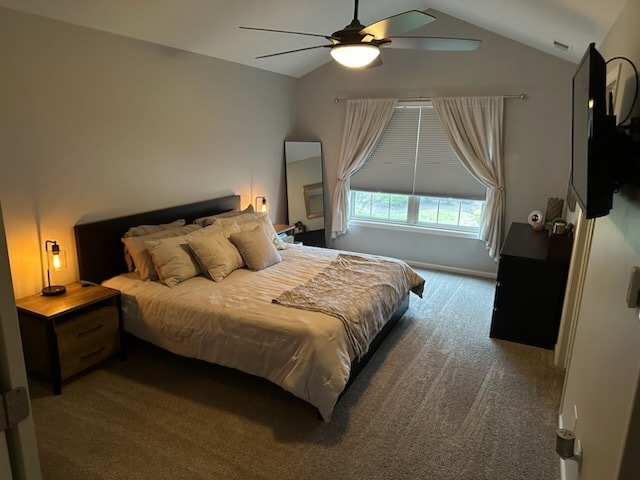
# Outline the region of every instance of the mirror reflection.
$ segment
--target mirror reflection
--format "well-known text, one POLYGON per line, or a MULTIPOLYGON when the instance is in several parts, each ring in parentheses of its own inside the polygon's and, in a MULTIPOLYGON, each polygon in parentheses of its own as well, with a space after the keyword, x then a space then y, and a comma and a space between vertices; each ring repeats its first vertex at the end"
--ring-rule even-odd
POLYGON ((324 204, 322 152, 320 142, 309 142, 285 141, 285 148, 288 218, 288 223, 296 226, 295 235, 295 240, 311 246, 325 246, 324 204))

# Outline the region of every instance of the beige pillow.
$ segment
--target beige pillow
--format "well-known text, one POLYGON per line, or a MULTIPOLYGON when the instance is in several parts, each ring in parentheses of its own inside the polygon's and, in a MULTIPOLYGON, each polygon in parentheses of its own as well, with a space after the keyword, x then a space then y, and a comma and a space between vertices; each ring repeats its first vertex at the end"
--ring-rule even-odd
POLYGON ((217 218, 228 218, 237 216, 246 213, 250 213, 255 211, 251 203, 248 207, 243 210, 233 210, 209 216, 199 218, 193 221, 193 223, 200 225, 204 227, 211 225, 217 218))
POLYGON ((179 219, 172 222, 164 224, 154 225, 141 225, 129 228, 123 237, 136 236, 142 236, 177 227, 184 226, 186 222, 185 219, 179 219))
POLYGON ((191 254, 189 245, 187 243, 186 236, 178 236, 157 240, 151 240, 145 241, 145 245, 152 259, 156 271, 160 279, 169 287, 173 287, 182 282, 199 274, 199 269, 195 260, 191 254))
MULTIPOLYGON (((185 219, 179 219, 166 224, 152 225, 142 225, 129 228, 123 236, 125 237, 138 236, 142 236, 177 227, 184 226, 186 222, 185 219)), ((135 265, 125 244, 124 251, 125 260, 129 271, 134 271, 135 265)))
POLYGON ((278 249, 286 248, 284 242, 280 239, 275 230, 271 221, 266 212, 256 212, 252 213, 247 213, 231 218, 220 218, 215 221, 224 226, 228 225, 234 222, 244 230, 243 225, 249 223, 256 223, 262 225, 266 234, 274 246, 278 249))
POLYGON ((227 239, 231 234, 241 232, 240 228, 235 221, 226 222, 224 225, 216 219, 212 224, 208 226, 194 232, 189 235, 192 236, 198 236, 202 235, 206 236, 214 232, 223 233, 227 239))
POLYGON ((208 274, 210 278, 217 282, 221 281, 232 272, 244 266, 244 262, 237 248, 232 244, 224 233, 210 227, 206 227, 196 235, 188 235, 186 238, 188 244, 194 253, 202 270, 208 274), (207 234, 203 234, 205 230, 210 230, 207 234))
POLYGON ((254 271, 261 270, 282 261, 282 259, 272 242, 265 232, 262 225, 257 225, 254 229, 232 234, 229 239, 236 246, 248 268, 254 271))
POLYGON ((159 231, 148 235, 133 237, 124 237, 122 240, 131 258, 135 271, 137 271, 141 279, 146 280, 156 280, 159 278, 145 245, 144 241, 156 240, 183 235, 202 229, 202 227, 192 224, 159 231))

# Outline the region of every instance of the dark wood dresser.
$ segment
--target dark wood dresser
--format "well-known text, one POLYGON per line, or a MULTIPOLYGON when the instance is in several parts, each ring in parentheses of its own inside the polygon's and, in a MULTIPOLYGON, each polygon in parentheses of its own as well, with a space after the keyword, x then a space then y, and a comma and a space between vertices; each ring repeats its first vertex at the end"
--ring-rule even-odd
POLYGON ((572 238, 570 234, 550 236, 547 230, 534 231, 527 223, 512 223, 500 253, 490 337, 551 349, 555 347, 562 310, 572 245, 572 238))

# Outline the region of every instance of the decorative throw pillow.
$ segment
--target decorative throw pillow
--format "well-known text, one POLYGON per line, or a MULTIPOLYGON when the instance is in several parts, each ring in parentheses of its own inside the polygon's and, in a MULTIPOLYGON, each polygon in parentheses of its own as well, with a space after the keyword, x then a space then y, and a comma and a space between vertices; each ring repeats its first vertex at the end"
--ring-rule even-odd
POLYGON ((142 236, 177 227, 184 226, 186 222, 185 219, 179 219, 172 222, 164 224, 152 225, 141 225, 129 228, 123 237, 138 236, 142 236))
POLYGON ((156 271, 159 277, 167 286, 172 287, 182 282, 199 274, 199 269, 197 264, 191 253, 189 245, 187 243, 186 236, 179 236, 156 240, 151 240, 145 241, 145 245, 152 259, 156 271))
POLYGON ((282 261, 282 258, 270 239, 265 232, 262 225, 258 225, 251 230, 243 231, 239 233, 232 234, 229 239, 236 246, 248 268, 253 271, 258 271, 282 261))
POLYGON ((201 229, 202 227, 192 224, 160 231, 148 235, 133 237, 124 237, 122 240, 131 258, 134 270, 137 271, 141 279, 146 280, 156 280, 159 278, 144 242, 154 240, 184 235, 201 229))
POLYGON ((212 280, 219 282, 235 270, 243 267, 244 263, 243 259, 236 247, 231 243, 226 234, 219 230, 206 227, 196 235, 188 235, 186 238, 188 244, 191 248, 203 272, 207 273, 212 280), (205 230, 209 230, 206 235, 205 230))
MULTIPOLYGON (((129 237, 142 236, 177 227, 184 226, 186 222, 185 219, 179 219, 166 224, 152 225, 141 225, 129 228, 122 237, 129 237)), ((134 271, 135 266, 126 245, 125 244, 124 251, 125 260, 129 271, 134 271)))
POLYGON ((212 224, 216 218, 228 218, 237 216, 246 213, 250 213, 254 212, 253 204, 251 204, 243 210, 233 210, 209 216, 199 218, 193 221, 193 223, 200 225, 204 227, 208 226, 212 224))
POLYGON ((247 229, 243 227, 243 225, 251 222, 259 224, 263 226, 265 232, 272 243, 277 249, 282 249, 286 248, 284 242, 280 239, 275 230, 271 221, 266 212, 256 212, 244 214, 231 218, 221 218, 216 221, 224 226, 234 222, 242 229, 247 229))

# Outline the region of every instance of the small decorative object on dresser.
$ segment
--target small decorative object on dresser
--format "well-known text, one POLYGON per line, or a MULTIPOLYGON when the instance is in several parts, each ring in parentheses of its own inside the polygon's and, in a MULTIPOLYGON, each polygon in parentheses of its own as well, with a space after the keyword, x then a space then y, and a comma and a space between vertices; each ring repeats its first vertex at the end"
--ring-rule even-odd
POLYGON ((531 227, 535 230, 541 230, 544 226, 544 215, 539 210, 534 210, 528 214, 528 222, 531 227))
POLYGON ((62 381, 118 353, 125 358, 120 291, 87 282, 78 282, 66 286, 66 292, 54 297, 45 296, 38 294, 22 298, 16 301, 26 367, 28 372, 43 375, 51 380, 54 394, 61 394, 62 381))
POLYGON ((564 203, 564 199, 560 198, 550 197, 547 200, 547 206, 545 214, 545 217, 548 222, 550 222, 554 219, 561 217, 563 212, 564 203))

